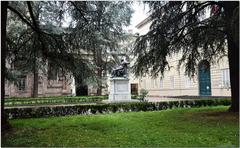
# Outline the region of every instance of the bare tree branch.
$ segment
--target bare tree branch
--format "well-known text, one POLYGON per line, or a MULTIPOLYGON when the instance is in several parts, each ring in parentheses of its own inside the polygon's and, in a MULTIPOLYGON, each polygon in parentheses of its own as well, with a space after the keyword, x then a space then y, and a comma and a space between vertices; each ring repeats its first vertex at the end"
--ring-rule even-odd
POLYGON ((33 24, 37 30, 35 31, 39 32, 39 25, 37 23, 35 18, 34 17, 33 11, 32 8, 30 1, 27 1, 28 8, 29 10, 30 16, 33 22, 33 24))
POLYGON ((77 9, 80 14, 84 19, 87 24, 88 22, 88 21, 85 17, 81 9, 77 7, 77 5, 72 1, 69 2, 77 9))
POLYGON ((36 31, 36 28, 23 16, 20 12, 8 5, 7 8, 19 16, 22 21, 24 22, 30 27, 34 30, 36 31))

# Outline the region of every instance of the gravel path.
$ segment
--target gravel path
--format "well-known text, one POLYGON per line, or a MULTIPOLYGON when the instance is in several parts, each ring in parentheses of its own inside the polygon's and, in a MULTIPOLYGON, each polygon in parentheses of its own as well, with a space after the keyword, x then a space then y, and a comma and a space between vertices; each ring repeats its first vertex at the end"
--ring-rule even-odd
POLYGON ((176 101, 191 100, 189 101, 194 100, 200 100, 207 99, 205 100, 212 99, 226 99, 222 97, 223 98, 195 98, 191 99, 183 98, 172 98, 168 97, 170 98, 166 97, 146 97, 145 99, 149 101, 147 102, 165 102, 172 101, 176 101))
POLYGON ((27 105, 22 105, 16 106, 18 105, 14 106, 7 106, 3 107, 6 109, 11 108, 30 108, 37 107, 35 108, 40 107, 49 107, 50 105, 50 107, 65 106, 69 106, 84 105, 94 105, 97 103, 76 103, 74 104, 41 104, 27 105))

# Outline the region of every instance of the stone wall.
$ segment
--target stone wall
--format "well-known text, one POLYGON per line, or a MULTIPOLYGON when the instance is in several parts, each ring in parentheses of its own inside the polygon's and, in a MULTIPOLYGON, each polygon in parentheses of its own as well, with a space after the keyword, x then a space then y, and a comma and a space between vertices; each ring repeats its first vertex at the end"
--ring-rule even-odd
MULTIPOLYGON (((63 77, 58 77, 57 80, 48 80, 47 76, 45 75, 41 75, 40 73, 39 77, 38 86, 38 95, 39 97, 54 96, 72 95, 72 91, 71 84, 73 80, 74 79, 66 79, 63 77)), ((25 85, 25 89, 21 90, 19 90, 19 88, 16 83, 17 82, 12 82, 6 81, 5 86, 5 96, 14 97, 31 97, 33 93, 33 75, 29 74, 27 76, 26 74, 25 85)))

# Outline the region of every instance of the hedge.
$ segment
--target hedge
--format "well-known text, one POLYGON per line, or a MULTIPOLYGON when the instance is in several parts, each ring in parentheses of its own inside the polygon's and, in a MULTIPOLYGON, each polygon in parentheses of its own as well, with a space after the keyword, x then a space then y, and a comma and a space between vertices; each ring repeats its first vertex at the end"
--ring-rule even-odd
POLYGON ((201 100, 181 101, 159 102, 138 102, 124 103, 106 104, 86 105, 64 106, 41 107, 21 108, 6 108, 5 111, 8 116, 9 119, 22 118, 34 118, 45 117, 56 116, 77 115, 85 115, 103 113, 127 112, 135 111, 133 112, 142 111, 156 111, 160 110, 176 108, 180 107, 187 108, 195 107, 208 106, 213 106, 222 105, 227 106, 231 104, 231 101, 228 99, 212 99, 210 100, 201 100))
MULTIPOLYGON (((30 98, 16 98, 18 97, 6 98, 5 101, 5 106, 22 106, 26 105, 43 104, 60 104, 77 103, 88 103, 97 102, 97 103, 102 101, 108 99, 108 96, 77 96, 73 97, 69 96, 57 96, 53 97, 48 97, 30 98)), ((132 95, 132 99, 137 99, 137 97, 136 95, 132 95)))
POLYGON ((108 99, 108 96, 86 96, 74 97, 70 97, 64 96, 66 97, 54 97, 36 98, 8 98, 5 100, 5 104, 6 106, 21 105, 38 104, 48 104, 65 103, 73 103, 90 102, 97 102, 101 101, 105 99, 108 99))

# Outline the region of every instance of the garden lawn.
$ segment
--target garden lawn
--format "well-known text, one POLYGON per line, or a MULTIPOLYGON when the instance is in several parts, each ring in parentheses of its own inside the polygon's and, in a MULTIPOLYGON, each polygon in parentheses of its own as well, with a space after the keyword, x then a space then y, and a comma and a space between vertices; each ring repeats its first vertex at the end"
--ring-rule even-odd
POLYGON ((68 146, 91 147, 95 146, 100 147, 126 147, 131 146, 142 147, 153 146, 151 147, 162 146, 170 147, 177 146, 183 147, 184 146, 239 146, 239 115, 227 112, 228 107, 220 106, 216 107, 209 107, 177 109, 146 112, 135 112, 93 115, 83 116, 73 116, 26 119, 18 119, 10 120, 10 122, 13 127, 2 139, 2 146, 40 146, 44 147, 51 146, 68 146))

